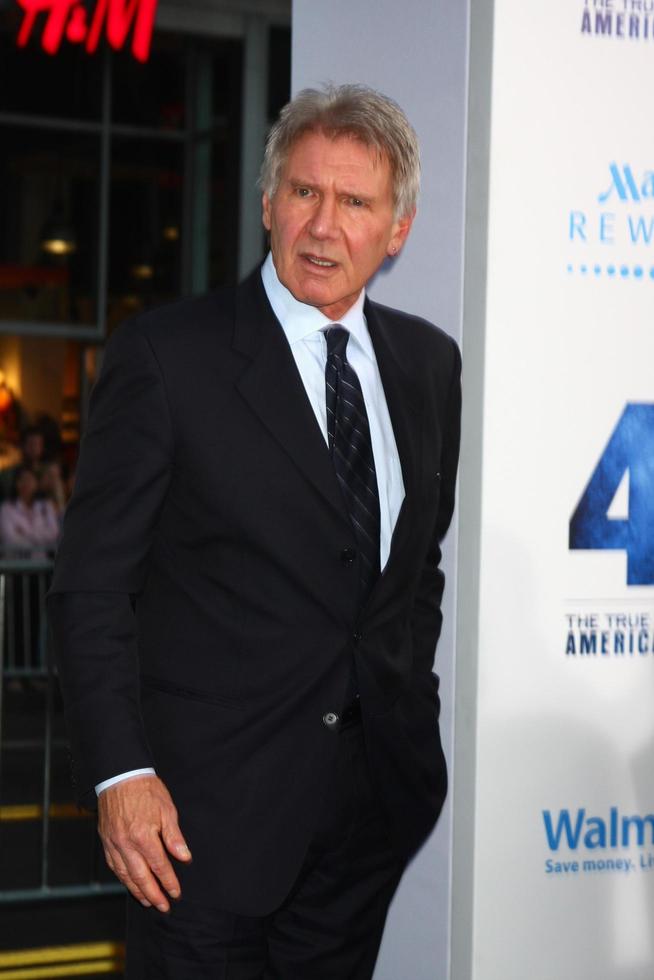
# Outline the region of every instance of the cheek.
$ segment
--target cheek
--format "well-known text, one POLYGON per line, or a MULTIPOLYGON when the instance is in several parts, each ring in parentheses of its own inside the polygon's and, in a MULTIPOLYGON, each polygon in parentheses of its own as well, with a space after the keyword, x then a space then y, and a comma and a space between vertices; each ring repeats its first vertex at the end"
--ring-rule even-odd
POLYGON ((374 262, 380 254, 384 254, 387 239, 385 235, 377 229, 373 228, 365 228, 350 236, 350 248, 352 255, 357 257, 361 262, 374 262))
POLYGON ((271 237, 277 244, 280 249, 288 251, 292 246, 294 238, 293 226, 290 221, 277 221, 273 227, 271 237))
POLYGON ((365 276, 369 276, 376 270, 383 260, 385 256, 384 244, 380 241, 372 241, 368 240, 360 245, 359 248, 351 253, 354 266, 365 276))

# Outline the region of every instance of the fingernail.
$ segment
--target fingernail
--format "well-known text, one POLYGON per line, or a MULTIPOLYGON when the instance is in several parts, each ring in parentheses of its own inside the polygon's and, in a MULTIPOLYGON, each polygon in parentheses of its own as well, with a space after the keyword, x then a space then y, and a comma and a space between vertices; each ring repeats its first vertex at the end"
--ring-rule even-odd
POLYGON ((189 849, 186 845, 178 845, 177 849, 177 853, 180 858, 185 859, 191 857, 191 853, 189 849))
POLYGON ((179 890, 174 889, 169 891, 169 893, 170 897, 174 899, 178 899, 180 894, 179 890))
POLYGON ((141 899, 143 900, 140 900, 142 905, 147 908, 149 908, 151 907, 151 903, 145 899, 141 899))
POLYGON ((157 904, 157 908, 160 912, 164 913, 168 912, 169 909, 168 905, 164 904, 159 904, 158 906, 157 904))

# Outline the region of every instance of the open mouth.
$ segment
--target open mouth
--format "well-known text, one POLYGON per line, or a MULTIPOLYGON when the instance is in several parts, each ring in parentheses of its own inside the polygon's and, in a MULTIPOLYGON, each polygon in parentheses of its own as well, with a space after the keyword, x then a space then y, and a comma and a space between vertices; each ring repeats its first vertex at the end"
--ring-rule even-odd
POLYGON ((336 267, 337 263, 325 258, 309 254, 304 254, 303 258, 312 265, 321 268, 327 269, 336 267))

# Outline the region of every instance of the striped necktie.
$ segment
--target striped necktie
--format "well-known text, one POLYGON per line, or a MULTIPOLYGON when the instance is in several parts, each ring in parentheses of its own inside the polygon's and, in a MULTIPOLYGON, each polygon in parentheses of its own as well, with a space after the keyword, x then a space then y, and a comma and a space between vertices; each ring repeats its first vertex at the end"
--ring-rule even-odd
POLYGON ((359 379, 346 357, 349 332, 338 324, 325 329, 327 344, 327 358, 325 375, 328 439, 334 467, 353 526, 360 558, 360 571, 361 603, 365 602, 380 572, 380 514, 378 490, 368 418, 359 379))

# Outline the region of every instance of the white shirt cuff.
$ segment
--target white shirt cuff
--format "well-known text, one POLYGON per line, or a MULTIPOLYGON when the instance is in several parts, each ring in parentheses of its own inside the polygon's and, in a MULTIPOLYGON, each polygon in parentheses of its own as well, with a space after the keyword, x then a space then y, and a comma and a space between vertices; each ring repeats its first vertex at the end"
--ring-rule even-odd
POLYGON ((95 786, 96 794, 99 796, 102 791, 117 783, 138 775, 156 775, 155 771, 152 767, 147 767, 126 772, 101 782, 95 786))

